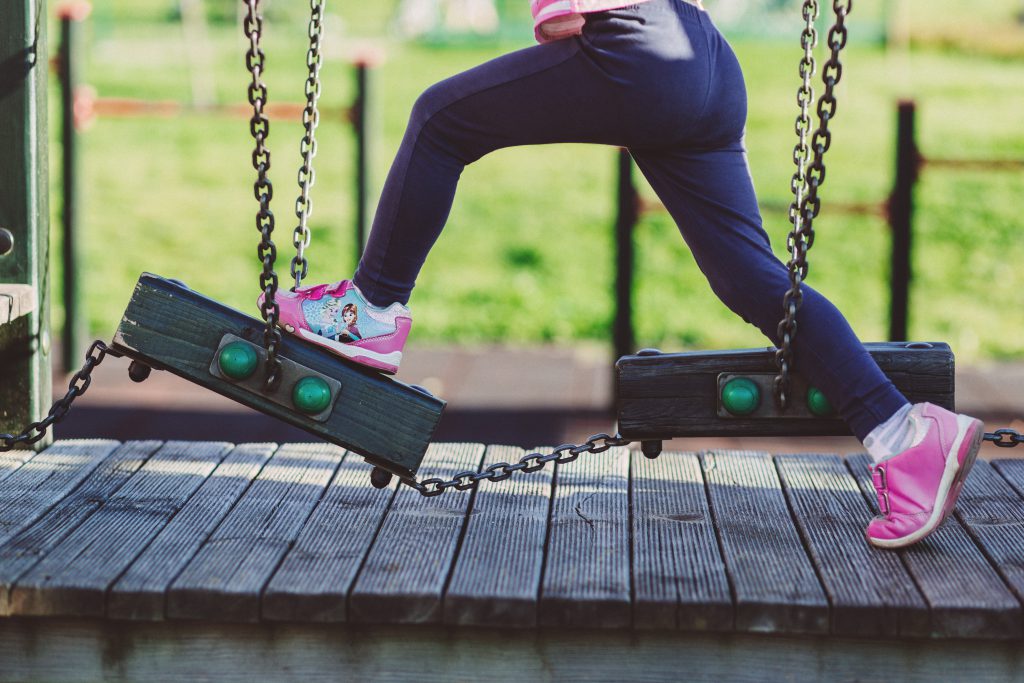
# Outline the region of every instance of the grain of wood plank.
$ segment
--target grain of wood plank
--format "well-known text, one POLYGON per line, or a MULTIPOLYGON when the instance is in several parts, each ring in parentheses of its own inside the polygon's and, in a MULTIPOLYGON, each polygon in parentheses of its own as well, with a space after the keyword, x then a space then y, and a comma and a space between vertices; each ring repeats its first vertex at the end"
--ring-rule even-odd
MULTIPOLYGON (((93 469, 80 485, 32 523, 8 538, 0 547, 0 616, 10 615, 10 590, 18 579, 33 567, 117 491, 162 443, 155 441, 126 442, 117 447, 93 469)), ((53 448, 69 442, 59 442, 53 448)), ((0 499, 5 495, 0 490, 0 499)))
POLYGON ((1016 479, 1018 474, 1024 475, 1024 461, 1006 461, 990 464, 979 459, 972 469, 959 498, 955 514, 984 552, 1019 600, 1024 600, 1024 564, 1022 560, 1024 545, 1024 502, 1018 490, 999 474, 1002 470, 1009 472, 1009 478, 1016 479))
MULTIPOLYGON (((528 474, 518 474, 504 482, 481 482, 474 497, 461 549, 444 598, 444 622, 451 624, 509 627, 531 627, 537 624, 538 596, 544 561, 544 552, 552 490, 552 474, 549 468, 528 474)), ((522 449, 504 446, 489 446, 484 461, 485 467, 502 462, 515 463, 525 454, 522 449)))
POLYGON ((734 608, 725 569, 711 517, 699 460, 695 454, 666 452, 653 461, 634 451, 632 455, 632 475, 631 480, 633 555, 632 567, 634 600, 633 621, 636 628, 704 630, 732 630, 734 622, 734 608))
POLYGON ((769 456, 764 453, 731 451, 727 452, 708 452, 701 457, 712 509, 736 603, 736 629, 740 631, 792 633, 827 633, 829 626, 828 602, 791 517, 777 473, 769 456))
POLYGON ((255 443, 238 445, 217 466, 194 494, 117 581, 108 592, 106 610, 108 616, 117 619, 135 619, 158 620, 165 617, 166 592, 170 584, 183 569, 249 486, 276 449, 276 444, 255 443))
MULTIPOLYGON (((925 539, 912 546, 898 551, 929 605, 931 633, 933 637, 991 638, 1013 638, 1022 636, 1022 608, 997 573, 954 516, 925 539)), ((869 459, 865 453, 847 457, 847 465, 856 478, 874 513, 878 511, 876 496, 868 469, 869 459)))
POLYGON ((263 593, 262 602, 262 618, 266 621, 340 622, 346 620, 348 594, 386 514, 397 487, 397 478, 384 490, 373 488, 369 482, 371 467, 358 455, 350 452, 345 457, 322 499, 263 593))
POLYGON ((30 570, 21 576, 10 591, 11 614, 20 615, 103 616, 108 589, 201 485, 232 446, 226 443, 173 441, 165 444, 106 501, 30 570))
POLYGON ((19 450, 21 449, 0 453, 0 482, 31 459, 36 453, 31 450, 19 450))
MULTIPOLYGON (((433 623, 442 620, 442 596, 461 537, 471 493, 451 490, 440 496, 425 498, 411 488, 401 486, 350 595, 349 604, 349 621, 399 623, 433 623)), ((479 468, 485 448, 479 444, 432 444, 425 456, 420 474, 425 478, 439 477, 448 478, 459 472, 479 468)))
POLYGON ((630 535, 628 488, 630 455, 627 448, 615 448, 601 454, 584 454, 578 461, 558 466, 549 535, 548 548, 540 603, 539 622, 543 626, 626 628, 631 624, 630 535))
POLYGON ((0 544, 5 542, 45 513, 79 485, 101 462, 117 448, 119 442, 107 440, 70 440, 57 442, 25 463, 0 482, 0 544))
POLYGON ((283 444, 262 470, 254 482, 170 587, 167 597, 167 618, 194 619, 213 619, 221 621, 259 621, 261 593, 319 500, 341 461, 344 451, 335 445, 322 443, 283 444))
POLYGON ((928 635, 928 607, 897 554, 873 548, 865 541, 863 531, 872 516, 855 479, 836 455, 803 454, 775 457, 777 469, 796 521, 819 574, 831 606, 831 630, 834 634, 856 636, 900 636, 923 637, 928 635))

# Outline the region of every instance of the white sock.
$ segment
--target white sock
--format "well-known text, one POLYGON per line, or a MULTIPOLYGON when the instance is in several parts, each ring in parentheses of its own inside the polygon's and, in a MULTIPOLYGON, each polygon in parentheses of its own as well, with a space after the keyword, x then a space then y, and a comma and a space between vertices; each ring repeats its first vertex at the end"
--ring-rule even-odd
POLYGON ((864 439, 863 444, 876 464, 886 458, 904 451, 911 446, 915 435, 914 423, 910 418, 911 404, 907 403, 893 414, 890 418, 873 429, 864 439))

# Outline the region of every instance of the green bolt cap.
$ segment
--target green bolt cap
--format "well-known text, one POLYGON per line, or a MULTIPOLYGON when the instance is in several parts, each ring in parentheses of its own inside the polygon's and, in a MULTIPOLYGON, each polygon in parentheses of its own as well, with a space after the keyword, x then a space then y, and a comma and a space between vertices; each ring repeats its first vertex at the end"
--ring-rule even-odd
POLYGON ((760 391, 756 383, 747 378, 735 378, 728 381, 723 388, 721 399, 723 405, 728 412, 737 416, 744 416, 753 413, 760 404, 761 398, 760 391))
POLYGON ((294 386, 292 397, 294 405, 301 411, 311 416, 322 412, 328 408, 331 402, 331 390, 326 381, 319 377, 309 376, 301 379, 294 386))
POLYGON ((221 371, 226 376, 235 380, 244 380, 252 376, 257 367, 259 359, 255 349, 245 342, 236 341, 228 344, 222 348, 218 357, 218 364, 221 371))
POLYGON ((821 417, 826 417, 834 414, 834 410, 825 395, 818 389, 812 386, 808 389, 806 399, 808 408, 812 414, 821 417))

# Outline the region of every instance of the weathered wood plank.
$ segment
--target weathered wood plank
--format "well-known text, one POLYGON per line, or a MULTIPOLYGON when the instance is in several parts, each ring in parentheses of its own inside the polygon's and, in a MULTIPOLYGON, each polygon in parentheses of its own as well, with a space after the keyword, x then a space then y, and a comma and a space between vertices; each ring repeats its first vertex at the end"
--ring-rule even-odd
POLYGON ((396 490, 397 480, 393 480, 386 490, 378 490, 369 485, 370 467, 355 454, 349 453, 345 457, 322 499, 303 528, 302 532, 264 591, 262 599, 262 616, 263 620, 337 622, 346 620, 348 594, 381 525, 396 490))
POLYGON ((19 449, 0 453, 0 482, 31 459, 36 453, 30 450, 23 450, 19 449))
POLYGON ((717 541, 699 461, 695 454, 665 453, 653 461, 635 450, 632 454, 632 475, 631 479, 633 554, 632 566, 634 599, 633 620, 635 629, 650 628, 724 631, 733 629, 734 609, 725 567, 717 541))
MULTIPOLYGON (((72 492, 62 498, 46 512, 16 533, 11 533, 0 547, 0 617, 11 614, 10 591, 16 581, 56 547, 125 483, 162 444, 156 441, 134 441, 111 449, 112 442, 93 442, 99 450, 96 454, 98 463, 72 492), (111 451, 104 459, 103 453, 111 451)), ((63 448, 75 442, 60 441, 50 449, 63 448)))
MULTIPOLYGON (((774 348, 668 354, 624 356, 616 362, 617 418, 620 434, 631 439, 666 439, 678 436, 781 435, 845 435, 850 433, 844 422, 835 417, 823 418, 810 416, 805 406, 806 382, 798 374, 794 376, 794 412, 802 417, 775 416, 769 397, 762 397, 761 406, 752 416, 723 418, 718 415, 718 375, 724 373, 775 373, 774 348)), ((902 342, 864 344, 865 348, 902 393, 915 402, 927 401, 950 408, 954 401, 954 359, 948 345, 936 342, 922 349, 902 342)))
POLYGON ((557 626, 624 628, 631 625, 630 539, 628 486, 630 454, 627 448, 614 448, 602 454, 584 455, 576 462, 558 467, 539 615, 541 626, 557 626))
POLYGON ((1024 461, 1004 461, 991 464, 979 459, 974 465, 961 493, 955 513, 975 541, 979 545, 1018 599, 1024 601, 1024 518, 1024 502, 1019 491, 1000 475, 1000 471, 1007 471, 1010 479, 1018 479, 1018 475, 1024 475, 1024 461))
POLYGON ((166 592, 170 584, 179 574, 249 486, 276 449, 276 444, 240 444, 229 453, 182 508, 160 532, 110 589, 107 596, 106 614, 111 618, 157 620, 165 618, 166 592))
POLYGON ((769 456, 763 453, 737 452, 708 452, 701 457, 712 509, 736 603, 736 630, 743 631, 802 633, 827 633, 829 628, 828 602, 790 515, 777 473, 769 456))
POLYGON ((412 683, 490 680, 514 683, 665 681, 752 683, 774 682, 875 681, 884 670, 884 679, 909 683, 1019 681, 1024 679, 1024 650, 1017 642, 785 637, 768 635, 685 633, 671 631, 551 630, 538 637, 510 638, 507 630, 480 628, 303 624, 239 624, 163 622, 137 623, 80 619, 0 620, 1 681, 145 681, 151 683, 188 681, 308 683, 337 680, 412 683))
POLYGON ((565 630, 545 632, 542 637, 509 638, 507 630, 476 628, 451 629, 434 627, 301 624, 138 623, 48 619, 44 620, 0 620, 0 649, 5 655, 0 681, 145 681, 153 683, 212 680, 237 683, 264 681, 306 683, 335 680, 405 683, 492 680, 514 683, 661 681, 756 683, 783 681, 790 683, 820 683, 824 681, 875 681, 884 670, 886 680, 914 683, 942 681, 1018 681, 1024 678, 1024 650, 1016 642, 830 638, 820 639, 741 634, 682 634, 670 631, 565 630))
MULTIPOLYGON (((307 431, 323 439, 355 451, 403 477, 410 478, 414 474, 438 424, 446 403, 386 376, 344 360, 337 355, 286 333, 279 346, 280 357, 340 381, 341 387, 328 417, 322 422, 243 387, 240 383, 217 377, 210 370, 222 338, 227 332, 260 347, 265 324, 175 283, 150 274, 141 275, 113 342, 116 349, 132 357, 169 371, 227 397, 307 431)), ((280 386, 279 392, 288 397, 297 378, 290 379, 291 385, 280 386)))
MULTIPOLYGON (((950 518, 926 539, 898 552, 931 608, 931 636, 937 637, 988 638, 1017 638, 1024 632, 1020 605, 965 530, 955 518, 950 518)), ((868 469, 870 460, 865 453, 847 457, 847 465, 856 478, 874 513, 878 511, 876 497, 868 469)))
MULTIPOLYGON (((437 497, 425 498, 411 488, 402 487, 397 494, 371 551, 351 593, 349 601, 349 621, 385 623, 432 623, 442 619, 442 595, 458 548, 470 498, 470 492, 449 491, 437 497)), ((431 444, 424 459, 422 472, 426 478, 438 477, 449 478, 460 471, 473 470, 480 466, 485 446, 478 444, 431 444)))
POLYGON ((25 463, 0 482, 0 544, 5 542, 44 514, 77 486, 118 446, 118 442, 106 440, 75 440, 59 442, 25 463))
MULTIPOLYGON (((482 625, 501 627, 531 627, 537 624, 538 596, 544 561, 544 552, 552 490, 552 472, 547 468, 530 474, 519 474, 504 482, 481 482, 474 497, 461 549, 444 598, 444 621, 449 624, 482 625)), ((483 464, 489 466, 502 462, 515 463, 526 453, 515 447, 489 446, 483 464)))
POLYGON ((857 483, 840 459, 833 455, 804 454, 776 457, 775 462, 798 527, 813 560, 831 606, 831 631, 836 634, 867 637, 884 635, 921 637, 929 635, 928 608, 914 582, 896 554, 871 547, 864 539, 863 531, 872 516, 857 483))
POLYGON ((105 611, 105 600, 108 589, 201 485, 232 446, 224 443, 184 442, 167 442, 110 498, 29 571, 21 576, 10 591, 10 613, 18 615, 102 616, 105 611))
POLYGON ((35 310, 37 305, 35 288, 27 284, 18 284, 0 283, 0 325, 6 324, 35 310))
POLYGON ((284 444, 263 468, 257 478, 171 586, 167 596, 167 617, 182 619, 213 619, 221 621, 258 621, 261 593, 322 495, 342 459, 344 450, 330 444, 284 444))

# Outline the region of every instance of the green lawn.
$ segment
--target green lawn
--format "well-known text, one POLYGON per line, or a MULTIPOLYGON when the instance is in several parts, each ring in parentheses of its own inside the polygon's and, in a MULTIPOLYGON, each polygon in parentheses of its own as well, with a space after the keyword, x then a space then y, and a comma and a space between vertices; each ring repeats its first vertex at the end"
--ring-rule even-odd
MULTIPOLYGON (((612 313, 614 153, 608 148, 564 145, 507 150, 492 155, 466 169, 448 226, 421 275, 412 303, 417 318, 414 341, 446 343, 606 341, 612 313)), ((140 271, 184 279, 194 288, 254 314, 258 268, 248 129, 245 120, 190 116, 176 119, 98 120, 82 137, 86 288, 92 334, 109 339, 140 271)), ((906 96, 918 100, 919 143, 926 157, 1024 157, 1024 56, 986 55, 970 45, 950 49, 946 43, 906 51, 858 45, 855 37, 845 67, 817 241, 811 254, 810 283, 834 299, 865 339, 883 339, 887 329, 888 233, 883 219, 830 213, 829 203, 881 201, 892 184, 895 101, 906 96)), ((1024 271, 1022 267, 1024 172, 984 173, 926 169, 918 189, 911 333, 915 338, 948 340, 963 361, 1024 355, 1024 271)), ((650 214, 637 231, 640 262, 636 306, 639 343, 671 349, 762 345, 761 334, 732 315, 714 298, 668 217, 650 214)), ((102 95, 185 99, 189 96, 188 49, 164 4, 117 0, 100 9, 90 30, 87 79, 102 95)), ((750 98, 747 144, 756 185, 763 201, 786 202, 790 175, 798 49, 792 44, 744 41, 735 46, 745 70, 750 98)), ((442 49, 388 43, 388 57, 374 77, 378 126, 374 160, 377 188, 398 145, 411 104, 425 86, 515 46, 442 49)), ((336 121, 323 120, 319 136, 310 282, 339 279, 353 271, 351 132, 336 121)), ((300 25, 286 16, 269 26, 267 79, 273 101, 299 101, 305 64, 300 25)), ((282 273, 287 271, 300 131, 297 124, 277 122, 270 137, 282 273)), ((241 62, 242 43, 231 25, 211 24, 212 75, 219 100, 242 101, 248 77, 241 62)), ((343 106, 353 96, 347 57, 356 40, 332 42, 324 69, 323 106, 343 106)), ((386 27, 384 4, 362 3, 361 14, 345 8, 331 35, 381 33, 386 27)), ((788 227, 783 214, 767 213, 764 220, 777 249, 783 248, 788 227)), ((54 122, 54 192, 58 190, 59 129, 54 122)))

